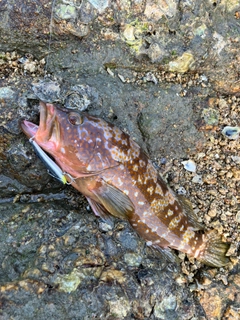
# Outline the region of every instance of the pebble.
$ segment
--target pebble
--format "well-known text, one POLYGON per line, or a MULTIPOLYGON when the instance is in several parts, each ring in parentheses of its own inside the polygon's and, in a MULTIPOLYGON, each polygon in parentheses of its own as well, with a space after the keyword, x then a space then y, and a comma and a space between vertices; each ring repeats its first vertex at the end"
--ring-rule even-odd
POLYGON ((9 87, 4 87, 0 88, 0 99, 13 99, 13 98, 15 94, 15 92, 9 87))
POLYGON ((203 184, 202 176, 200 175, 195 175, 192 180, 193 183, 202 184, 203 184))
POLYGON ((184 73, 188 71, 190 69, 194 62, 194 59, 192 54, 188 52, 184 52, 182 56, 178 57, 176 60, 172 61, 169 62, 169 71, 176 72, 184 73))
POLYGON ((222 134, 229 139, 234 140, 235 140, 239 138, 240 128, 240 127, 235 127, 227 126, 222 130, 222 134))
POLYGON ((108 0, 88 0, 101 14, 108 6, 109 5, 108 0))
POLYGON ((238 211, 236 215, 236 222, 239 223, 240 223, 240 211, 238 211))
POLYGON ((183 161, 181 162, 186 170, 192 172, 196 172, 196 163, 192 160, 186 160, 188 161, 183 161))
POLYGON ((238 156, 231 156, 231 158, 233 161, 234 162, 237 164, 240 164, 240 157, 238 156))

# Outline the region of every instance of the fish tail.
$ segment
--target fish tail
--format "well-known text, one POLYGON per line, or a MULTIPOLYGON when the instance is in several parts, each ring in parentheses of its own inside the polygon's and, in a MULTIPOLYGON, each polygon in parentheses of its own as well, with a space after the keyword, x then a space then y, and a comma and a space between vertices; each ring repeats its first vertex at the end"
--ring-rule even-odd
POLYGON ((207 265, 214 267, 221 267, 225 265, 229 262, 229 258, 225 256, 230 246, 230 244, 222 241, 222 237, 220 236, 216 230, 212 230, 207 232, 203 235, 203 242, 199 251, 195 257, 202 262, 207 265))

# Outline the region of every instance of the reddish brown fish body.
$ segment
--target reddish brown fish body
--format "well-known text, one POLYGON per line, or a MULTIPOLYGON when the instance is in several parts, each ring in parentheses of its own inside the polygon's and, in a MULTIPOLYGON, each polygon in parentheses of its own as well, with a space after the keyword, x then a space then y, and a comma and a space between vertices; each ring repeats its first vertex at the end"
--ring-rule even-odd
POLYGON ((174 194, 160 176, 151 161, 141 149, 129 136, 113 125, 102 120, 85 114, 80 114, 75 111, 64 109, 48 104, 40 103, 40 123, 38 127, 27 121, 22 122, 23 131, 30 137, 35 136, 35 141, 46 151, 52 155, 63 171, 71 175, 74 179, 67 178, 73 186, 86 196, 95 214, 105 217, 109 214, 128 220, 136 231, 146 240, 148 245, 165 248, 169 247, 179 250, 197 258, 210 265, 220 266, 226 263, 225 255, 227 248, 226 244, 222 242, 216 234, 212 236, 205 235, 197 230, 199 226, 193 214, 189 215, 190 207, 174 194), (214 251, 214 258, 207 257, 210 238, 217 243, 219 254, 214 251))

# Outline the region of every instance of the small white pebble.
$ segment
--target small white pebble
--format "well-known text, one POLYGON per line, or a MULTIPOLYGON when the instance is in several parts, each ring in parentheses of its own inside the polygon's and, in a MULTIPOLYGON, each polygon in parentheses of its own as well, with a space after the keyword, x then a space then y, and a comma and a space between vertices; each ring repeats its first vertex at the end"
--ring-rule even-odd
POLYGON ((186 160, 188 161, 183 161, 181 162, 186 170, 192 172, 196 172, 196 165, 194 161, 192 160, 186 160))
POLYGON ((231 158, 233 161, 234 162, 237 164, 240 164, 240 157, 238 156, 231 156, 231 158))
POLYGON ((239 136, 240 131, 240 127, 235 127, 227 126, 222 130, 222 134, 229 139, 234 140, 236 140, 239 136))
POLYGON ((202 177, 201 175, 195 175, 192 180, 193 183, 201 184, 202 185, 203 184, 202 177))

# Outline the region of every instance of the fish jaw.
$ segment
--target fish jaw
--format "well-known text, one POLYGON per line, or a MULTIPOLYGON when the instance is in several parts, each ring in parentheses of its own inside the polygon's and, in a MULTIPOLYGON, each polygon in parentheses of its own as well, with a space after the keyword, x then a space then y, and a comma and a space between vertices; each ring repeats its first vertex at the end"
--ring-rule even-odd
POLYGON ((39 126, 33 123, 26 120, 23 120, 20 125, 22 130, 28 138, 31 138, 35 136, 37 131, 39 127, 39 126))
POLYGON ((45 150, 51 152, 55 152, 59 147, 60 139, 60 135, 58 123, 55 120, 56 115, 56 111, 55 107, 51 104, 46 104, 40 101, 40 121, 39 126, 33 123, 26 120, 21 122, 21 128, 28 138, 34 138, 37 144, 41 146, 45 150))
POLYGON ((43 148, 47 151, 55 151, 58 149, 60 141, 60 133, 58 123, 56 120, 56 109, 54 105, 50 104, 45 104, 44 102, 40 102, 40 120, 39 127, 36 133, 35 138, 36 142, 43 148))

